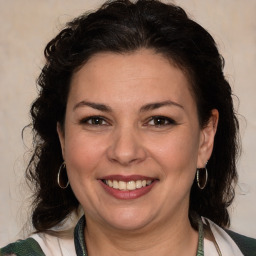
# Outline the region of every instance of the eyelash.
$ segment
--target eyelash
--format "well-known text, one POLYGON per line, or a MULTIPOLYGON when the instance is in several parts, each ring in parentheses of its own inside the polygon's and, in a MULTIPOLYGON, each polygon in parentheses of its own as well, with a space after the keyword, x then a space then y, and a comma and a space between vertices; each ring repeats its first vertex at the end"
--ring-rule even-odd
POLYGON ((155 116, 151 117, 146 123, 146 126, 164 127, 165 126, 173 125, 178 124, 173 119, 163 116, 155 116), (156 122, 159 121, 161 122, 164 121, 164 123, 160 123, 156 124, 155 122, 156 122), (149 124, 152 120, 154 123, 155 124, 149 124))
MULTIPOLYGON (((152 116, 147 120, 143 126, 153 126, 158 128, 167 126, 172 125, 176 125, 177 123, 176 121, 170 118, 163 116, 152 116), (154 124, 150 124, 153 120, 154 124), (156 122, 161 122, 157 124, 156 122)), ((106 126, 110 125, 108 121, 104 117, 100 116, 89 116, 89 117, 82 119, 79 123, 84 125, 95 126, 106 126), (96 120, 96 124, 95 122, 96 120)))
POLYGON ((105 126, 109 125, 109 124, 104 117, 100 116, 90 116, 81 120, 80 121, 79 123, 84 125, 97 126, 105 126), (105 122, 105 124, 96 123, 92 124, 94 123, 92 122, 97 120, 101 122, 105 122))

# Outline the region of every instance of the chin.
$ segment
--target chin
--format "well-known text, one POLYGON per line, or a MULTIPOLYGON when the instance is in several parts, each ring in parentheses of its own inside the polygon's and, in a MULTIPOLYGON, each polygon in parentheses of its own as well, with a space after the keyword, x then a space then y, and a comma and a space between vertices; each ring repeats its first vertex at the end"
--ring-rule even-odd
POLYGON ((141 212, 130 210, 123 209, 119 212, 114 213, 116 214, 111 213, 109 217, 104 219, 104 221, 108 223, 112 228, 117 229, 121 231, 132 231, 139 230, 143 228, 148 224, 152 222, 153 216, 150 215, 152 214, 146 214, 145 212, 141 212))

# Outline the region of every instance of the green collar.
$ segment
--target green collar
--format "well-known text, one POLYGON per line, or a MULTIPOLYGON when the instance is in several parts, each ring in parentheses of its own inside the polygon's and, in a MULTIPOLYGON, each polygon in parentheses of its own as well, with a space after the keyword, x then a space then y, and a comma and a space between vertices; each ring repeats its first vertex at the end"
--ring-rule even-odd
MULTIPOLYGON (((83 215, 76 226, 74 233, 74 235, 75 247, 77 256, 88 256, 87 250, 84 237, 84 231, 86 223, 85 221, 85 217, 83 215)), ((198 230, 199 234, 198 245, 197 255, 195 256, 204 256, 204 244, 203 239, 204 241, 203 224, 201 219, 199 216, 198 221, 198 230)))

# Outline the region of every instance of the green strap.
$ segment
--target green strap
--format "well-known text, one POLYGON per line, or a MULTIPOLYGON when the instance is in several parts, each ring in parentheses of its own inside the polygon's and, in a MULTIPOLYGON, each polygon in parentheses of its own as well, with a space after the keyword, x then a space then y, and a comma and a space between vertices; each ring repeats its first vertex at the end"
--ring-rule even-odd
POLYGON ((86 236, 84 236, 85 222, 85 216, 82 216, 79 221, 75 228, 74 233, 74 240, 76 252, 77 256, 87 256, 87 250, 84 237, 86 236))
POLYGON ((25 240, 20 240, 14 243, 12 243, 1 249, 0 250, 0 256, 6 256, 10 255, 21 256, 45 256, 45 255, 42 250, 38 243, 32 238, 29 238, 25 240))
POLYGON ((202 221, 200 217, 198 217, 198 234, 199 232, 198 245, 197 256, 204 256, 204 230, 202 221))

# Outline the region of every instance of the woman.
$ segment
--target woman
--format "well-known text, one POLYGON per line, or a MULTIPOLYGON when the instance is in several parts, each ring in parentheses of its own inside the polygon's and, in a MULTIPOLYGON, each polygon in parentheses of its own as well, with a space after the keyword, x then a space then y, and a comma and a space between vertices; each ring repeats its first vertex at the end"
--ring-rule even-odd
POLYGON ((223 74, 223 61, 210 34, 187 16, 181 8, 156 1, 141 1, 134 3, 127 1, 115 1, 105 4, 94 13, 82 15, 68 24, 45 48, 46 63, 38 80, 41 90, 31 109, 34 133, 35 150, 27 169, 28 179, 36 186, 32 221, 36 232, 28 239, 11 244, 1 250, 2 255, 200 255, 256 255, 256 241, 227 230, 230 221, 227 207, 232 203, 234 196, 233 185, 237 181, 236 162, 238 151, 238 122, 234 113, 230 87, 223 74), (65 237, 65 231, 58 231, 58 227, 78 212, 80 204, 84 213, 76 226, 73 238, 65 237))

